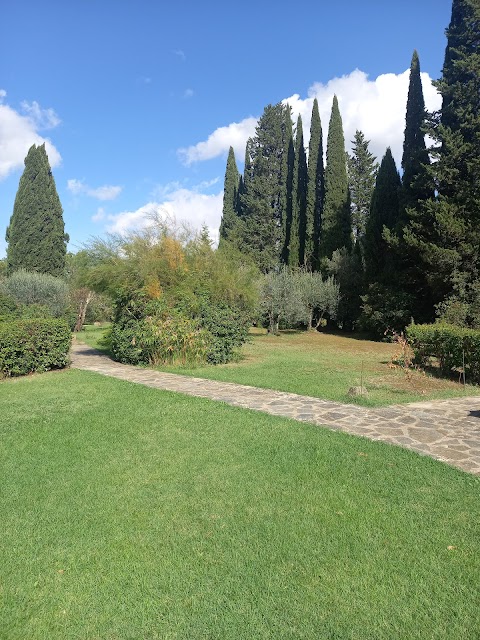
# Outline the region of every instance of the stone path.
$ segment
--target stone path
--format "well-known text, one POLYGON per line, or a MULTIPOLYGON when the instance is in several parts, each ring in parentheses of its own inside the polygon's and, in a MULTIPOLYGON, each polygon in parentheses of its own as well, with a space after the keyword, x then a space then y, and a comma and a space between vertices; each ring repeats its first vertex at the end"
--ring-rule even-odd
POLYGON ((155 388, 208 398, 237 406, 295 419, 404 447, 443 461, 473 474, 480 475, 480 397, 474 397, 388 406, 383 408, 371 409, 288 393, 155 371, 118 363, 84 344, 74 343, 71 351, 72 367, 91 371, 155 388))

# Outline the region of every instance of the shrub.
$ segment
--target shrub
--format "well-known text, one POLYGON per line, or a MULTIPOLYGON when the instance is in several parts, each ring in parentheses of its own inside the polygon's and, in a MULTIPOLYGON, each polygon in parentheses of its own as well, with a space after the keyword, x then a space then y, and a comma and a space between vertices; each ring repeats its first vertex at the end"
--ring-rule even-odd
POLYGON ((123 325, 114 324, 111 333, 111 349, 115 359, 121 362, 133 364, 194 364, 205 360, 211 337, 209 333, 201 328, 198 323, 177 313, 173 313, 159 317, 152 316, 139 320, 133 320, 123 325))
POLYGON ((203 328, 208 331, 210 335, 210 339, 206 355, 208 363, 217 364, 226 363, 230 361, 235 357, 236 351, 245 341, 247 337, 250 324, 250 319, 246 314, 224 303, 214 302, 207 300, 203 300, 200 306, 200 323, 203 328))
POLYGON ((57 368, 62 368, 67 365, 71 339, 70 329, 63 319, 43 318, 35 319, 18 319, 14 321, 0 322, 0 371, 3 376, 12 376, 25 375, 32 372, 39 372, 57 368))
POLYGON ((471 382, 480 383, 480 330, 463 328, 450 325, 437 323, 426 325, 409 325, 406 330, 408 339, 415 353, 415 361, 424 367, 432 356, 438 359, 440 368, 443 373, 448 374, 455 370, 462 370, 465 361, 465 373, 471 382))
POLYGON ((69 294, 68 287, 64 280, 47 274, 18 270, 3 281, 2 286, 3 293, 12 298, 20 305, 27 306, 34 304, 44 306, 49 310, 49 314, 54 317, 61 317, 64 313, 67 307, 69 294))

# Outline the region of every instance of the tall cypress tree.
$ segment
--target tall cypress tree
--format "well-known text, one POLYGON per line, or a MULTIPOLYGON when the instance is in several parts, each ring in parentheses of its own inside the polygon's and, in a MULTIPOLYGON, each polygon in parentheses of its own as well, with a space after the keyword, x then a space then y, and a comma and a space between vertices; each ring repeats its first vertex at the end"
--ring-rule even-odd
POLYGON ((239 180, 239 174, 236 163, 233 147, 230 146, 227 162, 224 183, 223 210, 219 233, 220 237, 220 244, 222 240, 228 240, 238 221, 238 202, 239 180))
POLYGON ((283 171, 285 186, 284 195, 285 193, 285 211, 282 224, 284 243, 281 258, 282 264, 289 264, 290 240, 292 223, 293 209, 293 187, 295 163, 295 154, 291 113, 289 106, 285 118, 285 137, 286 153, 284 153, 284 160, 283 171))
POLYGON ((437 159, 430 169, 435 177, 438 196, 428 200, 411 214, 404 236, 407 243, 416 252, 432 296, 432 302, 440 302, 446 298, 466 308, 464 322, 480 325, 480 203, 480 5, 477 0, 453 0, 451 21, 447 31, 447 45, 441 79, 435 84, 442 96, 442 107, 440 119, 434 119, 431 134, 438 144, 434 153, 437 159))
POLYGON ((244 174, 244 190, 240 203, 241 211, 244 222, 240 248, 251 255, 261 270, 266 272, 280 264, 284 241, 283 231, 286 214, 285 154, 288 154, 286 115, 291 110, 279 102, 277 105, 267 105, 256 128, 255 136, 249 141, 249 160, 250 170, 244 174))
POLYGON ((315 269, 319 266, 317 262, 319 240, 323 207, 324 195, 324 174, 323 141, 322 129, 317 99, 315 98, 313 103, 310 134, 308 164, 305 241, 304 263, 307 268, 315 269))
POLYGON ((334 96, 327 140, 327 160, 325 172, 325 199, 320 238, 319 254, 321 258, 330 258, 334 251, 344 246, 350 251, 352 241, 350 203, 346 161, 345 145, 342 120, 340 115, 337 96, 334 96))
POLYGON ((302 116, 298 115, 295 140, 295 160, 293 178, 293 209, 290 242, 289 259, 288 264, 292 267, 303 265, 304 261, 306 223, 305 217, 306 211, 306 197, 307 165, 306 156, 304 144, 302 116))
POLYGON ((354 238, 358 240, 364 237, 378 168, 375 157, 368 149, 369 142, 361 131, 357 130, 353 142, 352 153, 348 158, 348 170, 349 184, 351 199, 352 223, 354 238))
POLYGON ((434 197, 433 185, 429 170, 430 160, 425 141, 425 127, 426 111, 421 80, 419 59, 417 51, 414 51, 411 62, 409 86, 406 114, 406 121, 402 161, 403 174, 402 179, 402 208, 415 207, 419 201, 434 197))
POLYGON ((365 242, 365 264, 368 283, 388 281, 391 276, 388 269, 388 245, 384 237, 386 229, 391 231, 397 226, 399 214, 399 193, 401 185, 400 177, 393 158, 390 147, 388 148, 382 160, 378 173, 372 198, 370 212, 366 225, 365 242))
POLYGON ((29 150, 25 160, 25 168, 20 180, 13 211, 6 234, 7 246, 7 272, 11 273, 19 269, 24 269, 57 276, 63 275, 65 266, 66 246, 69 237, 64 232, 63 210, 60 202, 44 145, 39 146, 33 145, 29 150))

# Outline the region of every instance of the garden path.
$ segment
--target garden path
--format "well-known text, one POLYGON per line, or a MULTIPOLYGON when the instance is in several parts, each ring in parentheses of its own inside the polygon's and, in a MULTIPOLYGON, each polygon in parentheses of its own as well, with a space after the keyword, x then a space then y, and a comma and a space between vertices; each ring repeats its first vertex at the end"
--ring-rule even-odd
POLYGON ((208 398, 244 408, 254 409, 278 416, 282 416, 401 446, 432 457, 476 475, 480 475, 480 397, 471 397, 404 404, 372 409, 283 392, 162 372, 118 363, 101 353, 84 344, 74 342, 71 353, 72 367, 91 371, 155 388, 208 398))

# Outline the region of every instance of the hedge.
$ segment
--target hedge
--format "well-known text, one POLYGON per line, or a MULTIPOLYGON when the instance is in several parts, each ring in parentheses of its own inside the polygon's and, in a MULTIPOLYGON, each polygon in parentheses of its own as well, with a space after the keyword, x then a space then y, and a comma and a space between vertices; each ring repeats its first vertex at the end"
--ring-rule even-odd
POLYGON ((17 319, 4 322, 0 322, 0 375, 7 376, 15 376, 24 375, 34 372, 41 372, 57 368, 62 368, 67 365, 71 339, 70 330, 65 320, 50 318, 37 318, 35 319, 17 319))
POLYGON ((448 374, 455 370, 462 370, 465 362, 465 375, 468 382, 480 383, 480 331, 471 329, 457 327, 452 325, 438 323, 438 324, 419 325, 411 324, 406 329, 407 339, 415 354, 415 362, 423 366, 428 363, 429 358, 433 357, 438 358, 440 368, 443 373, 448 374))

